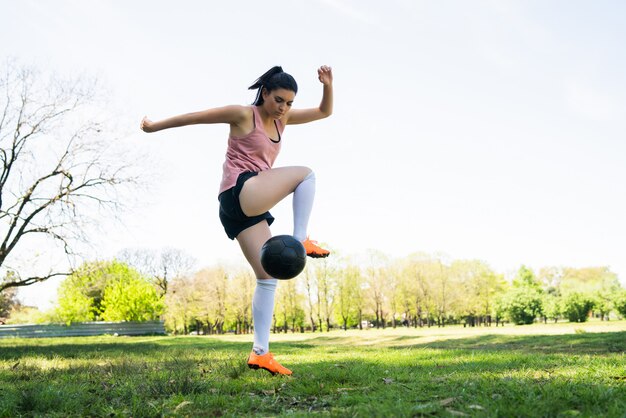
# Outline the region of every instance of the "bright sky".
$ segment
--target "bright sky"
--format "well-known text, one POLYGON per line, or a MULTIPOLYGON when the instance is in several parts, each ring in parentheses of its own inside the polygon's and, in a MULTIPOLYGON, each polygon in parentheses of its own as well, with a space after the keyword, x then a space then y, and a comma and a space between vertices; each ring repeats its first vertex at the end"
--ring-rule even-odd
MULTIPOLYGON (((109 87, 122 125, 128 127, 127 145, 151 156, 140 163, 160 172, 134 212, 123 214, 124 226, 114 226, 106 236, 93 237, 100 257, 112 257, 123 247, 174 247, 186 250, 206 266, 222 261, 244 261, 236 244, 225 237, 217 215, 217 194, 228 129, 225 125, 187 127, 148 135, 138 131, 139 122, 144 114, 154 119, 227 104, 249 104, 255 95, 245 88, 272 65, 282 65, 300 84, 294 107, 316 107, 322 95, 315 69, 324 64, 334 67, 335 111, 331 118, 311 124, 287 127, 278 165, 308 165, 316 171, 319 186, 309 233, 342 253, 357 253, 372 247, 397 257, 417 251, 444 252, 454 259, 473 258, 484 260, 500 273, 512 272, 523 263, 531 267, 608 265, 626 281, 626 85, 625 22, 626 4, 622 1, 413 1, 409 0, 199 1, 0 0, 0 57, 8 56, 62 73, 93 74, 109 87)), ((44 305, 54 297, 55 281, 22 290, 20 294, 25 303, 44 305)), ((291 233, 290 200, 276 207, 273 233, 291 233)))

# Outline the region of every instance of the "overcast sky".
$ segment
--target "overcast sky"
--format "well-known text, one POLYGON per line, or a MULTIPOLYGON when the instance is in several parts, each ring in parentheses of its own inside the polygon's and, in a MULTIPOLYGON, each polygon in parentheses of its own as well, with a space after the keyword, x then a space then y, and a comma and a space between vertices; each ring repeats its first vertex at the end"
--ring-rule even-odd
MULTIPOLYGON (((157 172, 135 210, 123 215, 124 226, 113 227, 105 236, 94 237, 98 257, 111 257, 126 247, 173 247, 185 250, 206 266, 223 261, 244 262, 237 245, 226 238, 217 215, 217 195, 228 130, 226 125, 188 127, 147 135, 137 129, 144 114, 154 119, 226 104, 249 104, 255 97, 246 87, 271 66, 279 64, 300 84, 294 107, 317 106, 323 91, 315 70, 323 64, 334 67, 335 111, 331 118, 311 124, 287 127, 278 165, 308 165, 317 172, 318 190, 309 233, 342 253, 357 253, 373 248, 398 257, 417 251, 447 253, 452 259, 481 259, 503 274, 521 266, 608 266, 626 280, 626 84, 625 79, 626 3, 619 1, 465 1, 358 0, 274 1, 158 1, 0 0, 0 55, 64 74, 86 74, 98 77, 111 92, 112 107, 127 135, 124 144, 150 157, 137 162, 157 172)), ((55 281, 20 291, 24 302, 42 305, 54 297, 55 281)), ((277 218, 273 233, 292 233, 290 199, 272 211, 277 218)))

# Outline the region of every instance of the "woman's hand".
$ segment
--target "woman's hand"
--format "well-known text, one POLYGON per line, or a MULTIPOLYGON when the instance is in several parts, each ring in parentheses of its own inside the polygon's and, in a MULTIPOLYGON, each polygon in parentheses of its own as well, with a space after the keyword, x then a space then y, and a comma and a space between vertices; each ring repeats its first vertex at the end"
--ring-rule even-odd
POLYGON ((318 78, 320 82, 326 86, 332 85, 333 77, 332 72, 332 68, 324 65, 318 69, 318 78))
POLYGON ((140 129, 145 132, 148 133, 154 132, 155 130, 153 126, 153 122, 146 117, 144 117, 141 122, 140 125, 140 129))

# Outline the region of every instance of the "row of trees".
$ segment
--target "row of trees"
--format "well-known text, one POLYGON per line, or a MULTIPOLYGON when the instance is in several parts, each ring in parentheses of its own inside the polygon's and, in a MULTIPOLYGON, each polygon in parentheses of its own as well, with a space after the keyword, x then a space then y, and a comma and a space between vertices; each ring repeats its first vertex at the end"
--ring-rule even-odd
MULTIPOLYGON (((564 319, 581 323, 593 315, 603 320, 619 315, 626 316, 626 292, 620 285, 616 275, 604 267, 576 268, 545 268, 535 272, 523 265, 512 280, 507 280, 482 261, 448 260, 443 257, 424 254, 415 254, 401 259, 393 260, 378 252, 371 252, 360 259, 311 260, 302 274, 295 279, 279 282, 274 319, 274 331, 320 331, 335 328, 393 327, 400 326, 423 327, 462 323, 467 326, 488 326, 506 321, 518 324, 564 319)), ((252 330, 251 301, 255 283, 249 269, 216 267, 185 274, 193 262, 181 252, 170 250, 157 255, 139 251, 124 251, 116 261, 87 263, 61 283, 57 305, 43 320, 59 322, 72 322, 96 320, 143 320, 164 318, 169 329, 178 333, 200 332, 205 334, 229 332, 246 333, 252 330)))
MULTIPOLYGON (((372 253, 364 260, 339 260, 335 265, 328 259, 311 262, 298 278, 280 283, 276 298, 273 330, 318 331, 334 328, 405 326, 417 327, 463 323, 468 326, 489 325, 507 321, 519 324, 562 319, 578 322, 586 321, 592 313, 602 320, 608 320, 612 314, 626 316, 626 291, 620 286, 617 276, 607 268, 545 268, 536 273, 523 266, 510 283, 481 261, 447 261, 440 257, 417 254, 398 260, 390 260, 378 253, 372 253)), ((242 332, 249 330, 252 320, 249 306, 253 290, 252 279, 246 271, 232 273, 220 268, 203 270, 192 276, 178 278, 172 284, 173 291, 166 299, 166 317, 172 330, 186 333, 190 330, 206 333, 222 332, 226 329, 242 332)))

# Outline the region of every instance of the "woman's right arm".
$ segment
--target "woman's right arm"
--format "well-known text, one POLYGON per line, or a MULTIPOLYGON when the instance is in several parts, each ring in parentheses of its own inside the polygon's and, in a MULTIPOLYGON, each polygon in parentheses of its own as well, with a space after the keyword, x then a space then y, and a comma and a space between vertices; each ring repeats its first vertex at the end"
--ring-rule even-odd
POLYGON ((202 111, 184 114, 157 121, 152 121, 145 116, 141 122, 140 129, 149 133, 171 128, 197 124, 227 123, 233 125, 239 125, 245 118, 248 112, 245 106, 232 105, 223 107, 210 109, 202 111))

